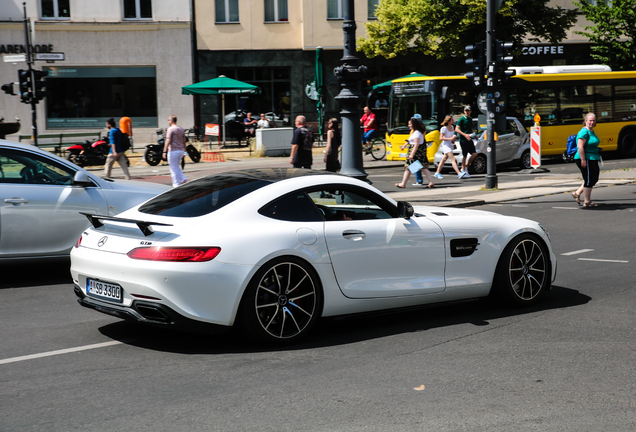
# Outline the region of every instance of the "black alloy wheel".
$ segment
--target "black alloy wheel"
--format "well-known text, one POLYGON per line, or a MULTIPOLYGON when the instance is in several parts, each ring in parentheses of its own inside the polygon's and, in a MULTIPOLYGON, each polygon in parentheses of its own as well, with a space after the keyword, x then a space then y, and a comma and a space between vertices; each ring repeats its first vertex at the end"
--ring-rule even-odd
POLYGON ((547 248, 536 236, 529 234, 521 234, 513 239, 506 247, 498 263, 495 278, 495 286, 499 293, 504 299, 517 305, 529 305, 535 302, 543 292, 549 289, 551 276, 549 256, 547 248))
POLYGON ((195 163, 196 163, 200 162, 201 158, 201 154, 199 150, 192 145, 188 145, 186 149, 189 156, 191 160, 195 163))
POLYGON ((81 155, 78 153, 69 153, 66 158, 69 162, 73 163, 78 166, 83 167, 85 166, 85 158, 81 155))
POLYGON ((144 158, 147 163, 152 166, 156 166, 161 162, 162 158, 162 154, 159 152, 149 148, 147 148, 145 152, 144 158))
POLYGON ((282 345, 295 342, 304 337, 312 328, 321 314, 323 301, 323 295, 318 276, 313 269, 301 260, 293 257, 283 257, 269 262, 260 269, 252 279, 244 295, 241 310, 241 315, 242 322, 250 337, 259 343, 267 345, 282 345))

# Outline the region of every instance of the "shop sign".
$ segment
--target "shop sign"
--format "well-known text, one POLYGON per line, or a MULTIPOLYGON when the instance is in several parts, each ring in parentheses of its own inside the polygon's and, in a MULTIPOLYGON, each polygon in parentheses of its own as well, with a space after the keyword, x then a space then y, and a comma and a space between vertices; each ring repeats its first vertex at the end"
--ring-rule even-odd
POLYGON ((522 55, 560 55, 564 53, 564 46, 527 46, 522 48, 522 55))

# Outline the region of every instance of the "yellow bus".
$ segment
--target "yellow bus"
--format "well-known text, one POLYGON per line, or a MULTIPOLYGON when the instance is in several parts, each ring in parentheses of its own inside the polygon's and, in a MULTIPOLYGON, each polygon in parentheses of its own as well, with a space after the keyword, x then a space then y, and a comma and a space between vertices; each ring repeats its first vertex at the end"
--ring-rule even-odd
MULTIPOLYGON (((582 128, 584 115, 590 112, 596 113, 597 123, 595 131, 601 142, 602 151, 618 151, 622 157, 636 157, 636 71, 613 72, 606 66, 591 65, 584 66, 512 67, 517 72, 501 88, 507 96, 505 115, 518 118, 527 129, 534 125, 534 114, 540 114, 542 156, 558 156, 564 153, 569 135, 577 133, 582 128)), ((440 142, 439 131, 441 122, 446 115, 462 115, 464 106, 471 105, 473 117, 477 117, 480 113, 479 94, 486 89, 476 89, 465 76, 425 76, 401 78, 392 81, 387 136, 387 160, 404 160, 407 153, 399 148, 409 136, 408 120, 416 114, 420 115, 427 130, 426 139, 429 146, 426 153, 431 164, 440 142)))

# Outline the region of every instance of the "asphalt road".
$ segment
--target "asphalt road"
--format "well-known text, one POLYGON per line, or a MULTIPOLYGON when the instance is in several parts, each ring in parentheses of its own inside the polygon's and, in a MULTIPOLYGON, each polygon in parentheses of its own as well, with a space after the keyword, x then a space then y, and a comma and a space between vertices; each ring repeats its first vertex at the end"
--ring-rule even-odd
POLYGON ((84 308, 76 303, 66 264, 2 268, 0 292, 0 431, 423 431, 636 431, 636 340, 634 333, 636 298, 634 291, 636 184, 595 189, 593 199, 603 205, 597 210, 579 210, 569 195, 559 194, 484 206, 478 208, 538 220, 549 229, 558 261, 558 276, 553 289, 536 308, 509 310, 487 301, 481 301, 322 321, 307 343, 284 349, 271 350, 252 346, 231 333, 221 336, 189 334, 139 327, 84 308))

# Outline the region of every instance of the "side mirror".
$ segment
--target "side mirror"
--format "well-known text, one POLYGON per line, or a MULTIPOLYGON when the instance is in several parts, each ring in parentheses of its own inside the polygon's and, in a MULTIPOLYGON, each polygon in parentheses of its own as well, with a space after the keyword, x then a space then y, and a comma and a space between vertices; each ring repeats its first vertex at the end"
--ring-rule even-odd
POLYGON ((515 130, 514 135, 519 136, 520 136, 520 132, 519 130, 515 130))
POLYGON ((414 210, 411 204, 405 201, 398 201, 397 205, 398 209, 398 217, 402 218, 409 219, 413 216, 414 212, 414 210))
POLYGON ((73 180, 73 184, 79 186, 88 186, 93 184, 92 182, 86 174, 86 173, 81 171, 77 171, 74 176, 73 180))

